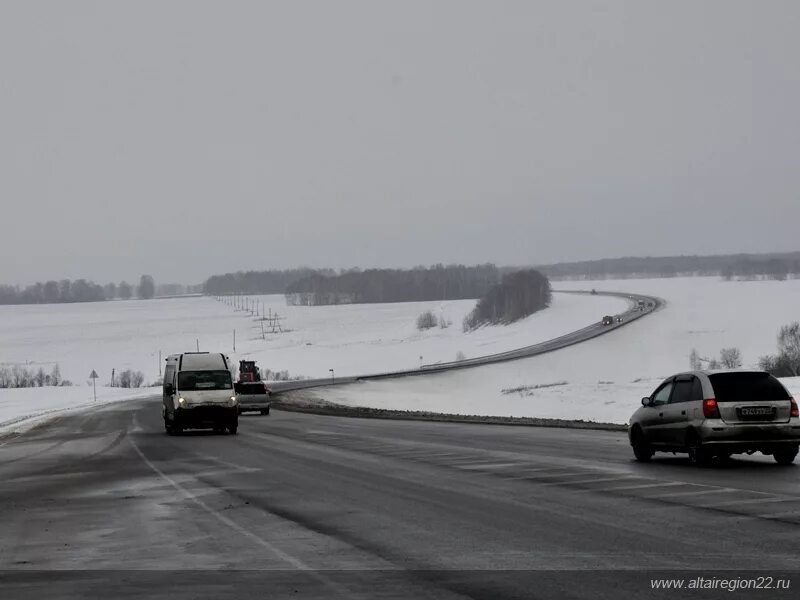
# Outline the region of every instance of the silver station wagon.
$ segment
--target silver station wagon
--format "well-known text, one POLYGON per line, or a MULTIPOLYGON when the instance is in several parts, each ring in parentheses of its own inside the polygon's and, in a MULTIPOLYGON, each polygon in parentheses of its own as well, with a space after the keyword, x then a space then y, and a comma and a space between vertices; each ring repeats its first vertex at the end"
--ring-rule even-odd
POLYGON ((724 458, 739 453, 772 455, 779 464, 791 464, 797 455, 800 442, 800 420, 797 403, 778 379, 764 371, 692 371, 671 376, 659 385, 651 396, 642 399, 642 406, 631 417, 628 428, 629 438, 636 460, 649 461, 656 451, 688 453, 691 462, 697 464, 706 462, 715 457, 724 458))

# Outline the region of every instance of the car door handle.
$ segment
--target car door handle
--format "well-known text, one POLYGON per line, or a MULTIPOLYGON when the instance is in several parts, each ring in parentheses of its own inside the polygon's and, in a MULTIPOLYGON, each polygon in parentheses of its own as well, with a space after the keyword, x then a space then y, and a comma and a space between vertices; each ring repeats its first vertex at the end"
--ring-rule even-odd
POLYGON ((682 412, 681 410, 681 415, 686 415, 686 411, 684 409, 682 412))
POLYGON ((661 417, 663 417, 663 412, 660 412, 659 415, 661 417))

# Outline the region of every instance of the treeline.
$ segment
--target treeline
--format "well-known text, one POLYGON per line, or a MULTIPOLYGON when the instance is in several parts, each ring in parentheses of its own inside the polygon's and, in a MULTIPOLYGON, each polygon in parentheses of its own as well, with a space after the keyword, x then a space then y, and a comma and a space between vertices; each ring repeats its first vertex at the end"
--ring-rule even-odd
POLYGON ((289 305, 325 305, 359 303, 376 303, 466 299, 479 298, 500 281, 500 271, 495 265, 489 264, 473 266, 439 264, 431 267, 417 267, 408 270, 388 269, 349 270, 336 275, 314 274, 288 285, 285 295, 289 305))
POLYGON ((18 365, 10 367, 0 366, 0 388, 22 388, 56 386, 72 386, 71 382, 62 378, 59 365, 57 363, 50 372, 45 372, 44 368, 32 369, 18 365))
POLYGON ((86 279, 39 282, 23 288, 7 285, 0 285, 0 305, 23 304, 40 304, 93 302, 116 299, 128 300, 135 296, 141 299, 150 299, 156 296, 156 288, 153 278, 148 275, 142 275, 138 286, 133 286, 125 281, 100 285, 86 279))
POLYGON ((203 293, 210 295, 245 294, 278 294, 285 293, 290 285, 298 281, 313 275, 334 276, 336 272, 330 269, 317 270, 302 267, 297 269, 253 271, 230 273, 211 276, 203 285, 203 293))
POLYGON ((550 279, 586 279, 691 276, 712 276, 719 275, 729 279, 737 278, 748 279, 785 279, 791 276, 800 276, 800 251, 791 253, 718 255, 701 256, 629 257, 554 264, 536 267, 550 279))
POLYGON ((528 269, 504 275, 501 283, 492 287, 478 302, 474 310, 464 319, 463 328, 466 333, 484 325, 507 324, 517 321, 549 306, 551 299, 551 288, 550 283, 546 276, 534 269, 528 269))

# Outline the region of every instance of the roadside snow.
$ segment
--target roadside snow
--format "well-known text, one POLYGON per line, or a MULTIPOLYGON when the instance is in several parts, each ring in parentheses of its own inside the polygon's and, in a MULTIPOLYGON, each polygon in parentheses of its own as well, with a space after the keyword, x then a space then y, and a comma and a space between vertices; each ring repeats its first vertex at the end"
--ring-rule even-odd
MULTIPOLYGON (((800 318, 800 281, 770 282, 725 282, 717 278, 672 278, 643 280, 555 282, 554 289, 588 289, 650 294, 666 299, 667 306, 656 313, 611 333, 563 350, 528 359, 441 374, 323 389, 316 392, 322 399, 346 405, 462 414, 577 419, 624 423, 639 405, 641 397, 649 395, 664 377, 689 368, 689 354, 694 347, 701 356, 716 356, 722 347, 734 346, 741 348, 745 367, 754 367, 761 355, 775 352, 776 336, 780 326, 800 318), (534 385, 568 382, 564 385, 534 389, 534 385), (527 387, 527 391, 503 393, 504 389, 527 387)), ((789 379, 785 382, 794 395, 800 394, 800 380, 789 379)))
POLYGON ((147 383, 159 379, 159 356, 196 349, 229 353, 235 361, 247 357, 274 371, 287 370, 293 375, 325 378, 333 368, 337 376, 382 372, 455 359, 460 351, 468 358, 518 348, 562 335, 627 308, 625 302, 616 298, 555 294, 551 307, 511 326, 486 327, 466 335, 460 327, 464 316, 474 307, 474 300, 309 307, 286 306, 283 296, 250 297, 281 316, 284 333, 272 333, 265 322, 265 340, 261 338, 261 322, 211 298, 200 297, 58 305, 0 306, 0 365, 19 364, 48 371, 58 362, 64 377, 82 385, 93 368, 102 376, 97 384, 110 382, 112 370, 143 370, 147 383), (416 318, 428 309, 452 324, 446 328, 434 328, 420 333, 416 328, 416 318), (236 333, 236 353, 232 350, 234 329, 236 333))
POLYGON ((54 387, 7 389, 0 389, 0 435, 23 431, 45 420, 72 410, 87 408, 113 402, 156 395, 160 390, 151 388, 130 389, 112 388, 97 388, 97 402, 94 401, 92 387, 80 386, 54 387))

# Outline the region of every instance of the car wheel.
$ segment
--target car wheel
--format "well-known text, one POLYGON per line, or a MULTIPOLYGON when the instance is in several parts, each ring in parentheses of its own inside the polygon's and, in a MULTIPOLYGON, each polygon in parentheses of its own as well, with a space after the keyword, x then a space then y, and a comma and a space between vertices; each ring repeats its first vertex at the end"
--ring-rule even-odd
POLYGON ((704 465, 708 463, 709 455, 707 451, 703 446, 698 437, 697 434, 692 433, 687 440, 687 450, 690 463, 694 465, 704 465))
POLYGON ((634 455, 637 461, 642 462, 648 462, 654 454, 654 452, 650 446, 644 441, 644 437, 641 429, 637 427, 633 430, 632 434, 631 443, 634 455))
POLYGON ((173 429, 170 423, 165 419, 164 422, 165 431, 168 435, 172 435, 173 433, 173 429))
POLYGON ((216 434, 221 434, 225 432, 225 427, 217 426, 213 428, 213 432, 216 434))
POLYGON ((265 416, 270 414, 270 409, 268 408, 260 410, 260 414, 265 416))
POLYGON ((798 446, 793 446, 795 447, 784 448, 774 451, 773 457, 776 462, 781 465, 789 465, 793 463, 798 453, 798 446))
POLYGON ((236 435, 238 430, 238 425, 228 426, 228 430, 231 435, 236 435))

